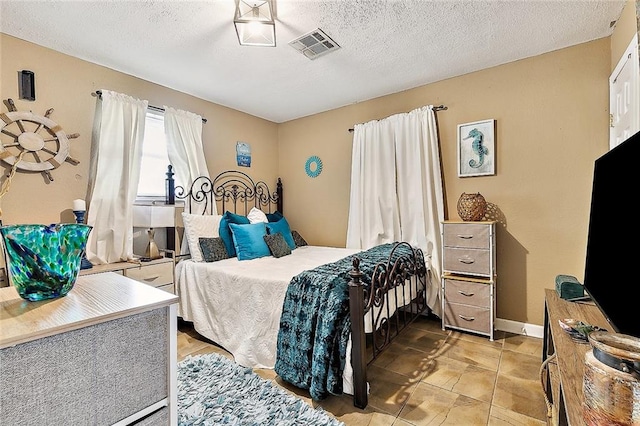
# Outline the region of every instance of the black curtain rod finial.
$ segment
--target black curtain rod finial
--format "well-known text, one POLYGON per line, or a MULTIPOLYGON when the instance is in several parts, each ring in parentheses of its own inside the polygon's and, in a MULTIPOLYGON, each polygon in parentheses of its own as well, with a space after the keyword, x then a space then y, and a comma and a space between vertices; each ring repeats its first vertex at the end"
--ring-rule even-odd
MULTIPOLYGON (((434 112, 437 111, 448 110, 448 107, 444 105, 438 105, 440 106, 435 106, 432 108, 434 112)), ((348 131, 352 133, 354 130, 354 128, 349 128, 348 131)))
MULTIPOLYGON (((148 109, 158 112, 164 113, 166 109, 152 105, 148 105, 148 109)), ((95 96, 101 99, 102 93, 100 90, 95 91, 97 92, 92 92, 91 96, 95 96)), ((207 123, 207 119, 203 117, 202 118, 203 125, 207 123)))

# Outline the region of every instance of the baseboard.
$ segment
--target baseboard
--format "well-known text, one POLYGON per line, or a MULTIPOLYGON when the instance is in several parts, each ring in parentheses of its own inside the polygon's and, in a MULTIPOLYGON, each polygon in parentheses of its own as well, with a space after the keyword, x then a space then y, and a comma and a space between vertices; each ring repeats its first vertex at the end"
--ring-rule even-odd
POLYGON ((497 318, 495 321, 495 329, 498 330, 516 334, 539 338, 543 338, 544 334, 544 327, 539 325, 531 324, 515 321, 497 318))

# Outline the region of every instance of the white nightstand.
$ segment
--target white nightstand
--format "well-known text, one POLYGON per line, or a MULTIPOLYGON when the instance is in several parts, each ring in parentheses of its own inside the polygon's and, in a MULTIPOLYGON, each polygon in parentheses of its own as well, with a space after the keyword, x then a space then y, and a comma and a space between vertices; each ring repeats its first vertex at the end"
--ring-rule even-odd
POLYGON ((164 257, 159 259, 143 262, 120 262, 102 265, 94 265, 93 268, 81 270, 80 275, 87 275, 108 272, 115 272, 135 280, 171 293, 175 295, 174 278, 174 267, 175 265, 173 257, 164 257))

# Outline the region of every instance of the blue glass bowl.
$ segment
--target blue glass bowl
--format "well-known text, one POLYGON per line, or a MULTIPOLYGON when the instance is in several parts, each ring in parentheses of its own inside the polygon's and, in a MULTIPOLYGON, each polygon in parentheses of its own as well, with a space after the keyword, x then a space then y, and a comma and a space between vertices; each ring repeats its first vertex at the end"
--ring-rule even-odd
POLYGON ((84 254, 88 237, 92 227, 84 224, 57 224, 49 225, 27 224, 5 226, 0 228, 0 233, 3 239, 8 269, 9 282, 15 287, 19 295, 26 300, 37 301, 64 296, 71 290, 76 281, 80 268, 81 260, 84 254))

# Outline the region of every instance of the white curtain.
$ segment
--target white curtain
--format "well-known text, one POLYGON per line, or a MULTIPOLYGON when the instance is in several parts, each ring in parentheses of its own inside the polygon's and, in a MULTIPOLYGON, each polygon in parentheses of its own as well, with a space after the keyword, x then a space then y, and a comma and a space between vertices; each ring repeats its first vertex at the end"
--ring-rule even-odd
POLYGON ((146 112, 149 102, 107 90, 102 90, 101 112, 98 117, 94 131, 95 140, 92 152, 90 202, 88 208, 87 223, 93 227, 87 245, 87 257, 94 264, 110 263, 127 260, 133 258, 133 224, 132 207, 137 194, 146 112))
MULTIPOLYGON (((201 176, 210 177, 205 160, 202 139, 202 117, 193 113, 164 106, 164 122, 169 160, 173 166, 177 183, 188 190, 195 179, 201 176)), ((215 201, 211 207, 211 214, 217 214, 217 209, 215 201)), ((202 211, 192 211, 192 213, 202 213, 202 211)))
POLYGON ((399 114, 380 120, 354 126, 350 203, 347 236, 347 248, 366 249, 380 244, 398 241, 405 241, 422 249, 431 271, 432 284, 428 290, 428 304, 435 314, 440 315, 439 288, 441 273, 441 222, 444 218, 444 203, 436 122, 432 106, 428 106, 403 114, 399 114))
POLYGON ((382 141, 393 141, 393 130, 390 120, 378 121, 354 126, 354 133, 351 182, 351 193, 347 239, 347 248, 365 249, 381 244, 397 241, 401 237, 400 218, 397 206, 396 183, 395 148, 393 142, 386 144, 382 141))
MULTIPOLYGON (((202 136, 202 117, 197 114, 164 106, 165 111, 164 120, 168 157, 173 166, 176 178, 176 182, 188 191, 195 179, 201 176, 210 177, 204 155, 202 136)), ((197 214, 203 213, 207 207, 203 204, 190 203, 190 213, 197 214)), ((189 252, 187 239, 183 237, 180 249, 181 255, 189 252)), ((218 210, 214 199, 209 212, 215 216, 218 210)))

